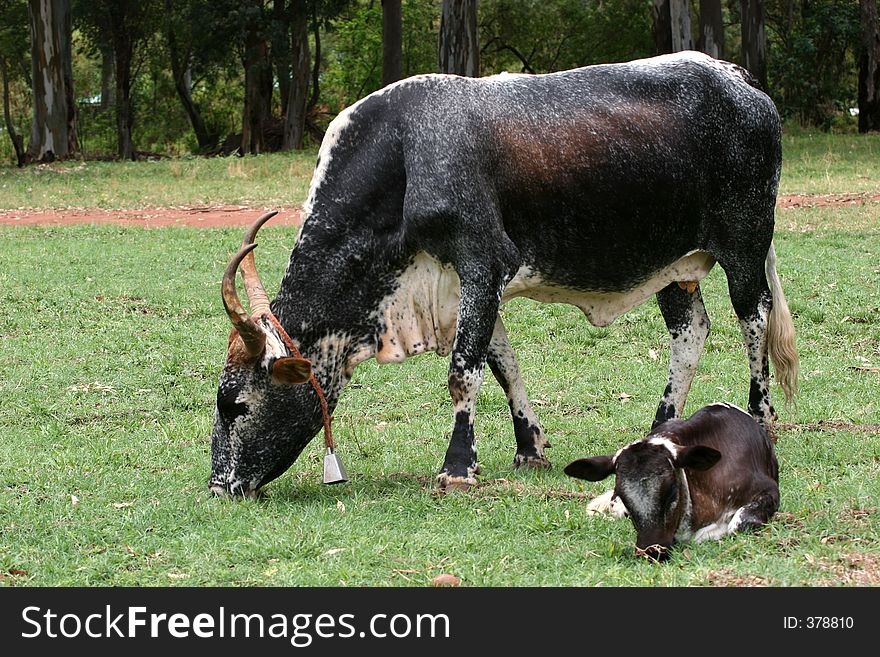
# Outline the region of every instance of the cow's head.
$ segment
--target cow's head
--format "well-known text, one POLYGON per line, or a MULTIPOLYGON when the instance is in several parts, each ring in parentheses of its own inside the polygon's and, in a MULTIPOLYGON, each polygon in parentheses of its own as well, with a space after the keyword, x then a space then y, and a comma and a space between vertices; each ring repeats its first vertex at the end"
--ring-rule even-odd
POLYGON ((591 481, 603 480, 612 474, 616 475, 614 494, 622 500, 637 531, 636 553, 657 561, 666 560, 690 500, 684 468, 696 470, 708 470, 722 458, 720 452, 707 446, 695 446, 683 447, 664 437, 650 436, 624 447, 616 454, 575 460, 566 466, 564 472, 570 476, 591 481))
POLYGON ((276 213, 272 213, 260 218, 246 234, 241 249, 229 262, 222 281, 222 299, 233 328, 229 337, 226 361, 220 376, 212 435, 212 469, 209 486, 214 493, 254 496, 259 488, 284 472, 294 461, 321 426, 320 407, 312 387, 307 385, 311 372, 310 361, 292 355, 271 317, 269 301, 256 270, 252 251, 256 246, 253 241, 261 225, 276 213), (235 275, 241 269, 251 311, 245 311, 236 290, 235 275))

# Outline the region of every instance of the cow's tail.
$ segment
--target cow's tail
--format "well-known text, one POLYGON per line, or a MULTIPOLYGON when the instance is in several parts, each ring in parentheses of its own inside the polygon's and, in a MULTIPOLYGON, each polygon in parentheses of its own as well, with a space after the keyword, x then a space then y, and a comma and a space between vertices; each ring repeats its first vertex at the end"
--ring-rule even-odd
POLYGON ((776 256, 774 247, 771 241, 766 261, 766 272, 772 296, 772 307, 768 321, 767 337, 769 354, 774 366, 775 375, 784 393, 787 404, 792 403, 798 389, 799 359, 795 344, 795 331, 791 315, 776 269, 776 256))

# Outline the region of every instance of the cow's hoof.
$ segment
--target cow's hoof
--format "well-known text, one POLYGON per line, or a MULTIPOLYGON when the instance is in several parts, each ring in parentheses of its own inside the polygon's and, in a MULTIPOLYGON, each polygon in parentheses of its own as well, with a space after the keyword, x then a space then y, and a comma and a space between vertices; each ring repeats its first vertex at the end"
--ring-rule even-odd
POLYGON ((441 493, 456 492, 466 492, 477 485, 477 481, 475 477, 470 476, 466 477, 459 477, 451 476, 446 473, 440 473, 437 478, 439 489, 441 493))
POLYGON ((513 469, 525 469, 542 470, 551 469, 551 462, 543 455, 526 455, 518 453, 515 456, 513 464, 513 469))

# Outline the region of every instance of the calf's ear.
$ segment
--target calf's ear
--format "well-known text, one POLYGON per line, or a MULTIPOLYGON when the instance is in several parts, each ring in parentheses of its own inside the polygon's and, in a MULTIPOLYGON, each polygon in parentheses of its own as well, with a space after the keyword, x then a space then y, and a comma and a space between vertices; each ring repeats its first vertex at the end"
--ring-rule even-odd
POLYGON ((277 384, 302 384, 309 380, 311 373, 311 363, 307 359, 292 357, 283 357, 273 361, 271 373, 272 381, 277 384))
POLYGON ((615 472, 612 456, 603 455, 589 458, 584 458, 573 461, 564 468, 564 473, 571 477, 593 481, 601 481, 615 472))
POLYGON ((680 448, 675 459, 675 465, 679 467, 688 468, 695 470, 707 470, 712 467, 721 459, 722 455, 718 450, 702 445, 680 448))

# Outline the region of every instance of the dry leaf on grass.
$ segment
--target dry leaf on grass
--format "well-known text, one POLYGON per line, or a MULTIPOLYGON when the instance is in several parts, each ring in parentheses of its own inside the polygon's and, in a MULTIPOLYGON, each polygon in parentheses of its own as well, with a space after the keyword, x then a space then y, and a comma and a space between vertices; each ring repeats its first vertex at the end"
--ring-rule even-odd
POLYGON ((462 581, 455 575, 444 573, 434 577, 431 582, 433 587, 458 587, 462 581))

